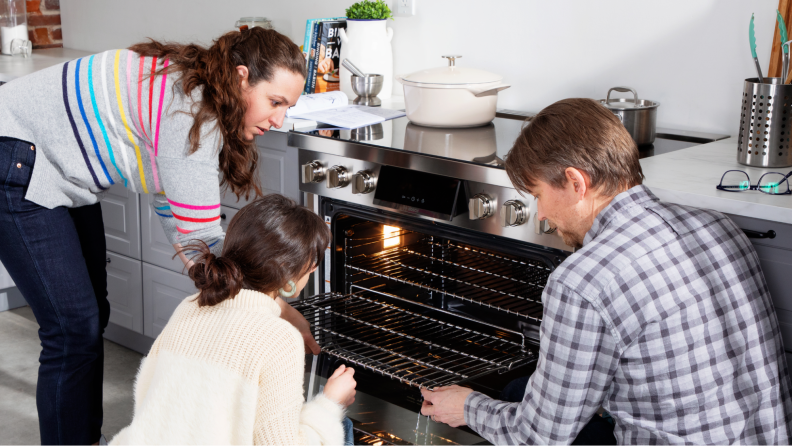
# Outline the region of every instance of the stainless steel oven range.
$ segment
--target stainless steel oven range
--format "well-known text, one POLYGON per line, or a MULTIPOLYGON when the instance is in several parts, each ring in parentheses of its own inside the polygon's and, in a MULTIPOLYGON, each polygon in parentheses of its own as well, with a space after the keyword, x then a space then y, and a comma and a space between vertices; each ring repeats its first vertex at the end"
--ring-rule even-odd
POLYGON ((532 373, 538 355, 538 330, 542 316, 541 294, 549 275, 572 251, 548 226, 535 218, 536 204, 532 196, 522 196, 513 188, 501 163, 523 126, 521 119, 496 118, 492 124, 474 129, 438 129, 415 126, 403 118, 360 130, 318 130, 289 133, 289 145, 299 148, 301 190, 306 194, 306 201, 330 226, 334 238, 313 284, 313 295, 294 304, 310 323, 323 354, 311 362, 306 381, 309 393, 316 392, 326 376, 340 363, 354 366, 358 383, 357 402, 347 411, 355 426, 357 444, 477 444, 485 441, 470 430, 435 423, 420 415, 421 389, 461 383, 496 398, 510 380, 532 373))

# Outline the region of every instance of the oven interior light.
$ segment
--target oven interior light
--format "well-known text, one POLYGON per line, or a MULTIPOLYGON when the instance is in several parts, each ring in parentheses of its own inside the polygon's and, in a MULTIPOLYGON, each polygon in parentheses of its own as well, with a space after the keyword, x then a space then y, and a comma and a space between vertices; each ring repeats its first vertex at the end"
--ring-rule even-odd
POLYGON ((401 239, 400 234, 401 228, 393 226, 383 225, 383 248, 386 249, 392 247, 401 245, 401 239))

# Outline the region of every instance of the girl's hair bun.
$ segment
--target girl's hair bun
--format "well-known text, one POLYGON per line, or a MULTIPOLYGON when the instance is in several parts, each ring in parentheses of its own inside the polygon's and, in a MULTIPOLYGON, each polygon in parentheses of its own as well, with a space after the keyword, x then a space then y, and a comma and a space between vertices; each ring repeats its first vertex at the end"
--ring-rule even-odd
POLYGON ((198 247, 199 255, 193 259, 195 263, 189 271, 189 275, 199 292, 198 301, 199 306, 213 306, 239 293, 243 286, 244 278, 240 267, 231 259, 223 256, 217 257, 209 250, 208 245, 204 243, 198 247))
POLYGON ((189 273, 199 291, 198 302, 200 306, 216 305, 226 299, 235 297, 243 287, 265 293, 272 293, 287 285, 290 280, 296 281, 311 270, 322 259, 331 239, 330 230, 320 217, 307 208, 280 194, 270 194, 249 204, 239 211, 229 224, 224 242, 222 256, 218 257, 211 253, 205 242, 189 246, 185 249, 198 252, 195 262, 189 273))

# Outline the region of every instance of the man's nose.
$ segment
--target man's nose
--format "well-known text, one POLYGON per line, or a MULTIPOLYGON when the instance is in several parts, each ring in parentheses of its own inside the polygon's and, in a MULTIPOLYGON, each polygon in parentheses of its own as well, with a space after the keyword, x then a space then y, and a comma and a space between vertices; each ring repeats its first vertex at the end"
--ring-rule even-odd
POLYGON ((542 206, 539 205, 539 201, 537 199, 536 201, 536 218, 540 221, 546 220, 547 216, 544 214, 542 206))

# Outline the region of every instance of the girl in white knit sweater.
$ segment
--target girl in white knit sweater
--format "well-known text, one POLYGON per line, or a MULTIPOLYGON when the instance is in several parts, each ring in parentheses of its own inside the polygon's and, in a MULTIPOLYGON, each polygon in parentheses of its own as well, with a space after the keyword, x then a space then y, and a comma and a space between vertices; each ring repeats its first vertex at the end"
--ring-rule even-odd
POLYGON ((278 296, 292 296, 303 288, 330 241, 330 231, 316 214, 285 197, 273 193, 246 206, 230 222, 221 257, 215 257, 205 245, 192 248, 202 252, 189 273, 200 293, 186 298, 177 308, 141 365, 135 384, 135 408, 133 422, 112 439, 114 444, 344 444, 343 410, 354 401, 355 385, 353 369, 342 366, 329 378, 323 392, 307 404, 303 397, 305 342, 297 328, 280 317, 283 309, 290 306, 278 296))

